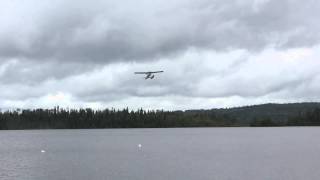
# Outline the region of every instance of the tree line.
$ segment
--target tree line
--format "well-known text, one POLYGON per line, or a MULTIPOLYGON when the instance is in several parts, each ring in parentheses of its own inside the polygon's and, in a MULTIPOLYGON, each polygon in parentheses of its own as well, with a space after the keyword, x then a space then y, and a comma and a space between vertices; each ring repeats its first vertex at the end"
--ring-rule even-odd
POLYGON ((158 111, 148 110, 148 111, 141 109, 135 111, 131 111, 127 108, 122 110, 109 109, 101 110, 94 110, 89 108, 85 109, 65 109, 57 107, 51 109, 20 110, 0 112, 0 129, 4 130, 13 129, 80 129, 103 128, 155 128, 178 127, 206 127, 229 126, 235 126, 237 125, 236 121, 226 116, 218 116, 213 112, 206 111, 194 113, 186 113, 182 111, 170 111, 156 110, 158 111))
POLYGON ((95 110, 89 108, 85 109, 65 109, 57 107, 51 109, 17 110, 0 112, 0 130, 23 129, 83 129, 106 128, 157 128, 180 127, 218 127, 251 126, 255 127, 280 126, 320 126, 320 108, 316 108, 305 112, 301 112, 294 116, 289 116, 281 122, 272 116, 261 115, 257 114, 253 119, 245 123, 228 113, 220 113, 215 110, 174 111, 152 110, 147 110, 139 109, 135 111, 127 109, 117 110, 113 109, 95 110))
POLYGON ((315 109, 305 112, 300 112, 297 116, 293 117, 289 117, 286 121, 274 121, 270 118, 255 118, 250 124, 250 126, 257 127, 279 126, 320 126, 320 108, 315 108, 315 109))

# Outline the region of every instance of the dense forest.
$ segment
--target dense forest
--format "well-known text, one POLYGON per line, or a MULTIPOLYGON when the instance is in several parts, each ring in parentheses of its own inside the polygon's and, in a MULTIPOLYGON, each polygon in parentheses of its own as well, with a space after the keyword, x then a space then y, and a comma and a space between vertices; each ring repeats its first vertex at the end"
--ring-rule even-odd
POLYGON ((17 129, 62 129, 107 128, 155 128, 178 127, 220 127, 243 126, 316 126, 320 125, 320 103, 297 103, 295 104, 270 104, 224 109, 198 110, 178 111, 165 111, 161 110, 153 111, 146 111, 142 109, 134 111, 127 109, 120 110, 110 109, 101 110, 85 109, 64 109, 57 107, 51 109, 17 110, 0 112, 0 130, 17 129))

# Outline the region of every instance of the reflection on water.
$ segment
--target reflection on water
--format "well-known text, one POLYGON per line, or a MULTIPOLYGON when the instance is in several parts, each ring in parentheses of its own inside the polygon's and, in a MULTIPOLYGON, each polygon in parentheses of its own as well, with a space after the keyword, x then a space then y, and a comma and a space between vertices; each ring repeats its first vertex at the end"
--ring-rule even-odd
POLYGON ((264 180, 277 179, 288 179, 292 180, 309 179, 318 179, 320 175, 320 128, 314 127, 303 127, 299 128, 194 128, 172 129, 132 129, 78 130, 46 130, 24 131, 0 131, 0 180, 33 179, 47 179, 51 180, 62 179, 110 179, 114 180, 131 179, 161 180, 166 179, 178 180, 199 179, 239 180, 256 179, 264 180))

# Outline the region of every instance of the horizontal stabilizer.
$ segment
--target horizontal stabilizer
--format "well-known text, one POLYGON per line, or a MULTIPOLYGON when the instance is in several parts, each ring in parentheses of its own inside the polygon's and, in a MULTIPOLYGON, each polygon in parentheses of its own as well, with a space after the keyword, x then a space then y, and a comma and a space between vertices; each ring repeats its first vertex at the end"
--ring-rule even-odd
POLYGON ((160 73, 165 72, 163 71, 150 71, 148 72, 135 72, 135 74, 147 74, 160 73))

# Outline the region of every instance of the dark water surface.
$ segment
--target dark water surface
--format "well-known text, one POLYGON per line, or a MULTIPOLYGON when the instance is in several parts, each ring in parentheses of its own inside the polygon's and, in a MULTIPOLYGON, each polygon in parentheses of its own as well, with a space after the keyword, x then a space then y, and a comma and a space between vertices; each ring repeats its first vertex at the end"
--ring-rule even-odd
POLYGON ((304 179, 313 180, 320 178, 320 128, 308 127, 293 127, 289 128, 194 128, 172 129, 115 129, 93 130, 39 130, 17 131, 0 131, 0 180, 58 180, 71 179, 84 180, 95 179, 126 180, 212 180, 249 180, 253 179, 266 180, 300 180, 304 179), (143 145, 140 149, 138 144, 143 145))

